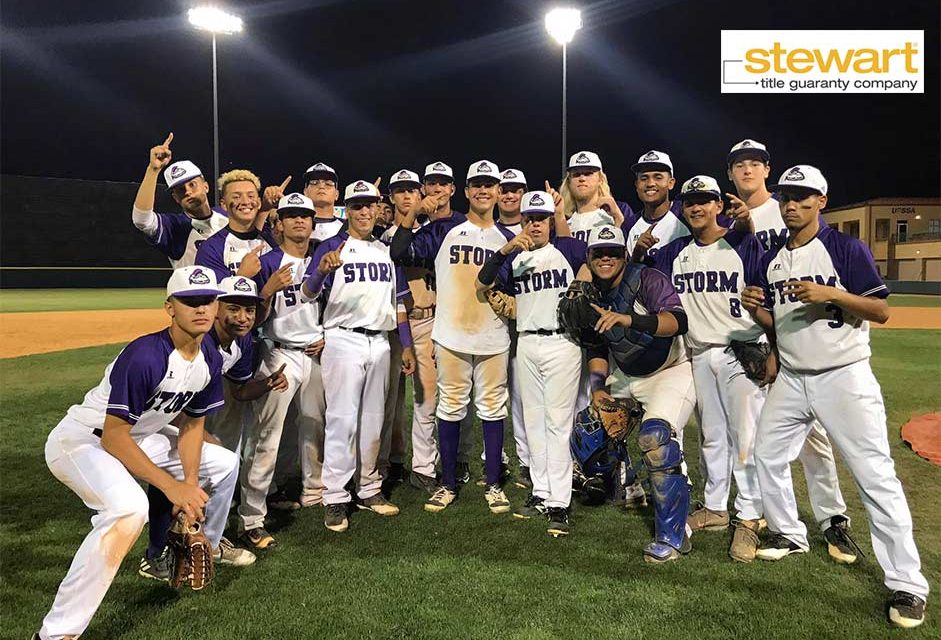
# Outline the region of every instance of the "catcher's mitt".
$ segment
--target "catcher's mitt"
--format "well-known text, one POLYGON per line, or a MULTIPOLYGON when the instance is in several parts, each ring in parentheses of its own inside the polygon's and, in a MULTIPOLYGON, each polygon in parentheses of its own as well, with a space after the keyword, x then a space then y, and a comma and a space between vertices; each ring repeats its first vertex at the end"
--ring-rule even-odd
POLYGON ((741 365, 747 377, 756 382, 760 383, 765 379, 767 361, 771 353, 771 348, 769 344, 764 342, 746 342, 733 340, 725 351, 732 353, 741 365))
POLYGON ((643 406, 636 400, 632 398, 624 399, 610 399, 602 397, 592 401, 592 409, 597 418, 601 421, 606 432, 612 440, 623 440, 640 422, 644 413, 643 406))
POLYGON ((192 590, 201 590, 211 582, 214 576, 214 567, 213 550, 210 542, 204 533, 199 522, 187 526, 185 514, 180 513, 174 521, 169 531, 168 542, 171 556, 170 585, 176 589, 188 583, 192 590))
POLYGON ((488 289, 485 294, 488 302, 493 310, 498 316, 510 319, 516 319, 516 301, 514 297, 494 289, 488 289))
POLYGON ((576 280, 571 283, 566 292, 559 302, 557 313, 559 323, 575 341, 585 347, 600 344, 602 340, 601 336, 593 329, 600 317, 599 313, 591 307, 592 303, 601 306, 601 297, 600 293, 593 283, 589 282, 576 280))

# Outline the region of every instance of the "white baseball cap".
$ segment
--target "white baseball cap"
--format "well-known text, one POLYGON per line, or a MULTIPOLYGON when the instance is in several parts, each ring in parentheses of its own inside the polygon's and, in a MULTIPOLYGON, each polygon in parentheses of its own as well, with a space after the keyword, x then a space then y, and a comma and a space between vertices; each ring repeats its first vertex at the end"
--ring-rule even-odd
POLYGON ((766 163, 770 163, 770 154, 764 144, 751 139, 745 139, 733 146, 730 151, 727 157, 727 164, 730 166, 740 158, 749 156, 757 158, 766 163))
POLYGON ((192 161, 184 160, 171 164, 164 172, 164 177, 169 190, 179 185, 187 182, 197 177, 202 177, 202 172, 192 161))
POLYGON ((282 197, 278 202, 277 211, 279 216, 286 214, 290 212, 306 214, 315 217, 315 211, 313 203, 311 199, 299 193, 291 193, 282 197))
POLYGON ((454 176, 452 168, 443 162, 440 161, 436 161, 427 165, 425 170, 424 177, 426 180, 432 176, 444 177, 448 178, 452 181, 454 180, 454 176))
POLYGON ((498 183, 500 182, 500 171, 497 165, 491 161, 487 160, 481 160, 471 164, 467 172, 466 181, 469 182, 474 179, 483 178, 488 178, 498 183))
POLYGON ((810 165, 796 165, 786 170, 782 175, 778 183, 768 187, 772 191, 780 191, 788 187, 799 187, 811 190, 823 195, 827 194, 828 185, 826 180, 820 170, 810 165))
POLYGON ((706 194, 714 196, 717 199, 721 200, 721 190, 718 183, 714 178, 704 175, 697 175, 684 182, 681 188, 680 195, 681 200, 685 196, 700 194, 706 194))
POLYGON ((210 268, 201 266, 190 266, 179 268, 174 270, 167 284, 167 297, 217 296, 224 293, 218 286, 215 274, 210 268))
POLYGON ((408 185, 416 187, 416 188, 421 186, 421 181, 418 174, 406 169, 401 169, 392 175, 389 180, 389 189, 397 185, 408 185))
POLYGON ((568 170, 579 168, 593 168, 599 170, 604 170, 599 155, 590 151, 581 151, 571 155, 568 165, 568 170))
POLYGON ((517 169, 506 169, 501 173, 500 180, 500 185, 520 185, 526 188, 526 181, 525 174, 521 171, 517 169))
POLYGON ((589 250, 594 248, 617 247, 625 249, 626 245, 623 233, 620 229, 614 226, 606 225, 591 228, 588 236, 587 245, 589 250))
POLYGON ((522 215, 547 214, 554 214, 555 210, 555 206, 553 198, 546 191, 531 191, 524 194, 521 199, 521 205, 520 210, 522 215))
POLYGON ((381 195, 377 188, 373 183, 363 180, 358 180, 346 186, 344 197, 345 202, 353 200, 364 199, 372 199, 379 200, 381 195))
POLYGON ((660 169, 666 169, 672 174, 674 170, 672 162, 669 155, 663 152, 654 150, 651 150, 641 156, 636 163, 631 166, 632 172, 636 174, 649 170, 660 169))
POLYGON ((304 180, 305 185, 311 180, 317 178, 328 178, 338 184, 338 176, 335 170, 331 167, 321 162, 317 162, 305 171, 304 180))
POLYGON ((252 279, 242 276, 229 276, 219 282, 219 286, 223 293, 218 296, 220 300, 224 300, 232 298, 253 298, 259 300, 263 299, 258 293, 256 284, 252 279))

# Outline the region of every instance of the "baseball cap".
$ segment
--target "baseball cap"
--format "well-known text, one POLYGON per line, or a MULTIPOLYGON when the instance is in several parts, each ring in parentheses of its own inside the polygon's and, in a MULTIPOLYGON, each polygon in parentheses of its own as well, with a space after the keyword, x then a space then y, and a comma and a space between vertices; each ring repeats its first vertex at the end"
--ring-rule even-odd
POLYGON ((551 215, 555 213, 555 206, 553 198, 546 191, 531 191, 524 194, 521 199, 521 205, 520 209, 522 215, 540 215, 544 214, 551 215))
POLYGON ((210 268, 199 266, 181 267, 174 270, 167 284, 167 298, 174 297, 217 296, 224 293, 218 286, 215 274, 210 268))
POLYGON ((727 164, 730 166, 740 159, 750 157, 759 159, 766 163, 770 163, 770 155, 765 145, 754 140, 749 139, 745 139, 733 146, 730 151, 727 157, 727 164))
POLYGON ((712 177, 704 175, 697 175, 684 182, 681 188, 680 197, 682 199, 687 196, 702 194, 707 194, 715 197, 716 199, 721 200, 721 191, 717 181, 712 177))
POLYGON ((244 276, 230 276, 225 278, 219 283, 219 287, 223 292, 217 297, 221 300, 237 298, 252 298, 261 301, 262 297, 258 295, 256 282, 244 276))
POLYGON ((619 228, 608 225, 603 225, 591 229, 588 236, 587 245, 589 250, 596 248, 614 247, 625 248, 626 245, 623 233, 619 228))
POLYGON ((358 180, 346 186, 344 197, 344 202, 348 201, 362 199, 368 199, 379 200, 381 195, 376 187, 373 183, 363 180, 358 180))
POLYGON ((299 193, 290 193, 281 198, 278 203, 277 210, 279 216, 283 216, 289 213, 307 215, 311 217, 315 217, 315 210, 312 200, 299 193))
POLYGON ((181 184, 188 182, 194 178, 203 176, 201 171, 192 161, 185 160, 172 163, 164 172, 164 177, 169 190, 181 184))
POLYGON ((780 191, 788 187, 798 187, 811 190, 823 195, 827 194, 828 185, 826 180, 820 170, 810 165, 796 165, 786 170, 782 175, 778 183, 768 187, 772 191, 780 191))
POLYGON ((452 168, 443 162, 439 161, 436 161, 427 165, 425 170, 424 177, 427 180, 430 176, 445 177, 452 181, 454 180, 454 176, 452 168))
POLYGON ((466 181, 469 182, 474 179, 478 179, 485 178, 490 179, 497 183, 500 182, 500 171, 498 166, 493 162, 486 160, 481 160, 471 164, 467 172, 466 181))
POLYGON ((603 170, 602 163, 598 154, 588 151, 581 151, 571 155, 568 165, 568 170, 579 168, 593 168, 599 170, 603 170))
POLYGON ((636 163, 631 166, 632 172, 636 174, 649 170, 666 169, 672 174, 674 170, 672 162, 669 155, 663 152, 654 150, 651 150, 641 156, 636 163))
POLYGON ((406 169, 401 169, 392 175, 389 180, 389 187, 390 189, 398 185, 403 186, 412 186, 417 188, 421 186, 421 181, 416 173, 406 169))
POLYGON ((500 176, 500 185, 518 185, 526 187, 526 181, 525 174, 521 171, 517 169, 505 169, 500 176))
POLYGON ((331 167, 322 162, 318 162, 306 169, 304 176, 304 181, 305 185, 311 180, 317 178, 327 178, 332 180, 338 184, 338 176, 335 170, 331 167))

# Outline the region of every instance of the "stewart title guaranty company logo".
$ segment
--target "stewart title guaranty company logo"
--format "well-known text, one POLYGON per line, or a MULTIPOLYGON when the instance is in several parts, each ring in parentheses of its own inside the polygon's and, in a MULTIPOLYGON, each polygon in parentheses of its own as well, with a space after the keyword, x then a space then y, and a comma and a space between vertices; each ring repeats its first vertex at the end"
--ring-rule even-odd
POLYGON ((924 93, 924 30, 822 31, 799 30, 789 31, 757 31, 723 30, 721 36, 721 93, 924 93))

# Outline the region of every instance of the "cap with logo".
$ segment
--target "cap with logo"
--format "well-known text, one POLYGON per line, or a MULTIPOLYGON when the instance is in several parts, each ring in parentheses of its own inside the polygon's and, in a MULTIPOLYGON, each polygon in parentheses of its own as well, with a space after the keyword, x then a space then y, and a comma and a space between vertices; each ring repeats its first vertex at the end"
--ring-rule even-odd
POLYGON ((663 152, 654 150, 651 150, 641 156, 636 163, 631 166, 632 173, 638 174, 646 171, 661 170, 667 170, 672 174, 674 170, 672 162, 669 155, 663 152))
POLYGON ((506 169, 501 173, 500 180, 500 184, 506 186, 519 186, 526 187, 526 181, 525 174, 521 171, 517 169, 506 169))
POLYGON ((588 249, 598 248, 615 247, 624 249, 626 245, 623 233, 619 228, 608 225, 603 225, 591 229, 588 236, 587 243, 588 249))
POLYGON ((470 164, 467 174, 466 181, 487 179, 499 183, 501 178, 499 167, 494 163, 488 160, 481 160, 470 164))
POLYGON ((421 187, 421 181, 416 173, 406 169, 401 169, 392 175, 389 180, 389 189, 393 188, 397 186, 408 186, 416 188, 421 187))
POLYGON ((786 170, 782 175, 778 183, 768 187, 772 191, 781 191, 789 187, 798 187, 814 191, 822 195, 827 195, 828 184, 820 170, 810 165, 796 165, 786 170))
POLYGON ((338 176, 335 170, 331 167, 321 162, 317 162, 306 170, 304 176, 304 181, 305 185, 314 179, 330 179, 336 184, 338 184, 338 176))
POLYGON ((315 210, 312 200, 299 193, 291 193, 284 196, 279 200, 277 210, 279 217, 283 217, 290 214, 295 215, 308 215, 315 218, 315 210))
POLYGON ((346 186, 344 197, 345 202, 353 200, 367 199, 378 200, 381 198, 381 194, 373 183, 363 180, 358 180, 346 186))
POLYGON ((553 198, 546 191, 531 191, 524 194, 521 199, 521 205, 520 209, 522 215, 554 215, 555 207, 553 198))
POLYGON ((588 151, 581 151, 571 155, 568 165, 568 169, 569 171, 580 168, 587 168, 599 170, 603 170, 602 163, 598 154, 588 151))
POLYGON ((697 175, 684 182, 681 188, 680 194, 680 198, 683 199, 688 196, 705 194, 712 196, 717 200, 721 200, 721 190, 718 183, 714 178, 704 175, 697 175))
POLYGON ((448 179, 453 182, 454 176, 452 168, 443 162, 439 161, 435 161, 435 162, 428 164, 425 169, 424 178, 427 181, 429 177, 443 177, 448 179))
POLYGON ((215 273, 209 268, 201 266, 191 266, 179 268, 174 270, 168 282, 166 290, 167 297, 173 297, 218 296, 224 292, 217 285, 215 273))
POLYGON ((172 163, 164 172, 164 176, 168 189, 172 189, 177 186, 185 183, 197 177, 201 177, 202 173, 198 167, 192 162, 187 160, 172 163))
POLYGON ((758 159, 765 163, 770 163, 770 155, 765 145, 754 140, 749 139, 745 139, 733 146, 730 151, 727 157, 727 164, 730 166, 739 160, 749 158, 758 159))
POLYGON ((219 287, 223 292, 217 297, 222 300, 241 298, 252 298, 260 301, 262 298, 258 293, 256 284, 252 279, 242 276, 230 276, 225 278, 219 283, 219 287))

